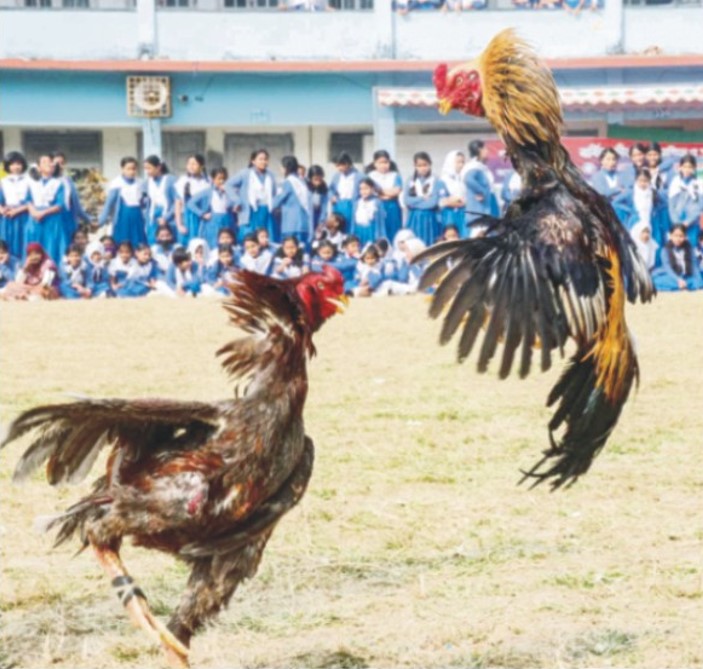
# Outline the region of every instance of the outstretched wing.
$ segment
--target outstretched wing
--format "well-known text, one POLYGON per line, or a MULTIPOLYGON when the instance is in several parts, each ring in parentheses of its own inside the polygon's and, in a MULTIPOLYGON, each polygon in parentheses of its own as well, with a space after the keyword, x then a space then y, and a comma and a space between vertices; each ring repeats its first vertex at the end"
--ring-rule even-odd
POLYGON ((432 259, 420 285, 427 287, 439 282, 429 313, 435 318, 446 310, 440 341, 445 344, 460 328, 459 359, 464 360, 475 346, 482 328, 485 332, 478 355, 478 370, 485 372, 501 341, 503 348, 499 377, 507 378, 519 349, 519 375, 524 378, 530 371, 533 348, 540 348, 542 371, 551 367, 551 352, 557 347, 563 355, 563 346, 570 337, 578 344, 576 354, 549 396, 548 405, 558 405, 549 426, 550 445, 542 460, 525 475, 539 482, 551 478, 553 488, 573 482, 587 470, 613 430, 637 374, 637 362, 624 319, 625 286, 622 263, 617 246, 610 247, 597 228, 594 237, 588 234, 576 209, 567 200, 556 206, 549 198, 511 220, 493 220, 487 237, 453 242, 433 247, 418 257, 432 259), (563 428, 562 436, 555 440, 554 432, 563 428))
POLYGON ((422 288, 438 284, 429 313, 434 319, 446 311, 439 341, 444 345, 461 329, 457 356, 463 361, 474 347, 484 326, 485 332, 478 356, 478 370, 484 373, 501 340, 504 344, 499 374, 502 379, 509 375, 516 353, 520 351, 519 375, 524 378, 530 371, 533 349, 538 345, 541 352, 541 369, 545 371, 551 367, 551 352, 557 347, 561 352, 567 339, 572 336, 579 345, 591 340, 604 321, 606 312, 606 293, 603 272, 603 260, 596 257, 595 250, 577 217, 550 207, 544 207, 513 220, 493 220, 488 236, 436 245, 419 255, 417 260, 431 259, 421 281, 422 288))
POLYGON ((47 463, 47 478, 52 485, 63 482, 78 482, 86 476, 103 446, 119 443, 124 452, 123 459, 134 462, 147 452, 152 453, 161 449, 191 449, 206 441, 219 426, 220 408, 215 404, 149 399, 140 400, 100 399, 37 407, 21 414, 10 426, 1 448, 25 434, 35 432, 35 439, 19 460, 14 473, 14 480, 22 480, 42 464, 47 463))
MULTIPOLYGON (((242 270, 229 286, 233 295, 223 303, 232 323, 249 335, 228 343, 216 353, 222 357, 222 366, 234 379, 246 379, 265 371, 271 366, 287 364, 287 357, 297 355, 304 336, 303 319, 299 300, 291 283, 242 270)), ((304 342, 311 354, 314 350, 308 337, 304 342)))

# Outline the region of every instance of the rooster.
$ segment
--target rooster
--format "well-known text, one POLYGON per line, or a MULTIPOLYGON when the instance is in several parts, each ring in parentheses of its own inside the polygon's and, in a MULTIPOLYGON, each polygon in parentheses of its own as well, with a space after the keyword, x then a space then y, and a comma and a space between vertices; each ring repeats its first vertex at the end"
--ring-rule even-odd
POLYGON ((31 431, 37 436, 15 467, 14 480, 21 480, 45 462, 49 484, 80 481, 87 475, 103 446, 111 447, 104 476, 97 479, 91 493, 47 524, 58 529, 56 546, 78 532, 84 548, 90 546, 133 622, 162 646, 171 667, 187 667, 191 636, 229 602, 240 581, 254 576, 266 544, 278 520, 300 501, 312 472, 314 444, 304 431, 303 410, 307 392, 306 358, 314 354, 313 333, 347 303, 340 272, 327 266, 322 273, 312 273, 295 280, 280 281, 245 271, 240 272, 224 305, 232 322, 247 334, 218 350, 224 369, 239 383, 247 384, 243 397, 213 403, 183 402, 159 399, 101 399, 38 407, 25 412, 12 423, 2 447, 31 431), (192 569, 185 592, 167 627, 150 612, 145 595, 122 563, 119 552, 123 538, 130 536, 138 546, 167 552, 188 563, 192 569))
POLYGON ((563 122, 558 91, 551 73, 530 47, 510 29, 497 34, 476 61, 450 68, 442 63, 433 73, 440 113, 456 110, 487 119, 499 134, 522 181, 522 192, 501 218, 483 217, 474 223, 487 228, 486 236, 436 245, 419 255, 417 261, 430 260, 420 285, 424 288, 438 284, 430 309, 432 318, 445 314, 439 342, 446 344, 459 329, 458 359, 463 362, 477 343, 481 329, 485 329, 478 355, 478 372, 485 372, 501 341, 503 345, 498 377, 507 378, 517 356, 519 377, 524 378, 530 371, 533 348, 540 349, 541 370, 550 369, 552 351, 557 348, 562 356, 568 339, 575 341, 576 352, 547 398, 547 406, 558 405, 549 424, 550 445, 536 465, 522 474, 536 485, 548 479, 553 489, 572 484, 588 469, 605 444, 638 377, 638 361, 624 314, 626 300, 649 302, 654 293, 649 273, 609 203, 586 183, 559 140, 563 122))

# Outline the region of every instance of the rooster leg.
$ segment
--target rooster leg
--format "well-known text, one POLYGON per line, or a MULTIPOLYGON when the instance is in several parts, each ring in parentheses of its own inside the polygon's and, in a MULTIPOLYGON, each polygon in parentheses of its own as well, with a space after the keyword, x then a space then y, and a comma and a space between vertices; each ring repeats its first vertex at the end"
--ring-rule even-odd
POLYGON ((91 541, 91 545, 99 562, 111 580, 113 586, 116 590, 119 598, 133 623, 144 631, 157 643, 161 645, 167 657, 169 665, 175 669, 184 669, 188 667, 188 648, 184 645, 151 613, 144 594, 128 573, 117 551, 112 547, 98 544, 91 541))

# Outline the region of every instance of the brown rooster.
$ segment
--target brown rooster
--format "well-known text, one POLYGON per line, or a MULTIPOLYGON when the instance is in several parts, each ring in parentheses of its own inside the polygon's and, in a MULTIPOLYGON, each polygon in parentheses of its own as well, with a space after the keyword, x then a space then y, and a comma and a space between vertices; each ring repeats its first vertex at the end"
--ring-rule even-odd
POLYGON ((187 667, 191 635, 228 603, 239 583, 255 574, 267 541, 279 519, 299 501, 306 488, 313 466, 313 442, 305 434, 302 414, 307 392, 306 357, 315 354, 311 335, 345 304, 342 275, 328 266, 323 273, 308 274, 297 280, 281 281, 242 271, 232 288, 233 296, 224 303, 232 322, 248 334, 220 348, 224 367, 236 380, 248 383, 244 397, 210 404, 153 399, 132 400, 106 399, 39 407, 23 413, 12 424, 2 446, 31 431, 37 437, 19 461, 13 478, 21 481, 45 461, 49 484, 79 481, 86 476, 103 446, 111 446, 105 475, 96 481, 92 493, 52 520, 48 527, 58 527, 57 546, 79 531, 84 548, 90 545, 134 623, 161 644, 172 667, 187 667), (144 594, 122 564, 119 553, 122 540, 130 535, 136 545, 171 553, 193 567, 186 590, 167 627, 151 614, 144 594))
POLYGON ((441 113, 452 109, 487 118, 505 143, 509 157, 522 180, 522 194, 509 206, 503 218, 482 217, 474 223, 488 228, 487 236, 435 245, 418 257, 431 260, 422 280, 424 288, 439 282, 429 313, 435 318, 447 308, 439 341, 446 344, 460 327, 459 360, 467 358, 482 328, 486 328, 478 357, 478 370, 483 373, 501 341, 503 345, 499 376, 508 377, 517 353, 520 378, 529 374, 533 348, 540 348, 541 370, 550 368, 552 349, 562 352, 569 337, 576 342, 576 353, 548 397, 548 405, 559 404, 549 424, 550 447, 525 477, 539 482, 550 478, 553 489, 576 481, 589 467, 613 430, 638 372, 637 358, 624 315, 626 299, 649 301, 654 293, 650 275, 609 203, 586 183, 559 140, 563 122, 558 91, 550 71, 511 29, 497 34, 476 61, 449 69, 445 64, 437 67, 434 77, 441 113), (553 434, 563 427, 560 437, 553 434))

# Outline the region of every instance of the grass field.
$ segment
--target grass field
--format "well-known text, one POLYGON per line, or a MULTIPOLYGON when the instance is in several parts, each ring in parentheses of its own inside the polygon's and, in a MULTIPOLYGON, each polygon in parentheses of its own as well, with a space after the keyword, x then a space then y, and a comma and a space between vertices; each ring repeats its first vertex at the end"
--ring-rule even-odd
MULTIPOLYGON (((637 336, 642 373, 640 391, 629 401, 617 430, 589 474, 568 492, 516 487, 520 467, 531 466, 547 443, 545 398, 560 369, 522 381, 477 375, 472 363, 456 366, 453 348, 437 346, 438 325, 426 319, 422 297, 355 301, 346 316, 335 318, 316 337, 319 356, 310 364, 311 388, 306 410, 307 430, 317 445, 316 469, 305 500, 281 522, 265 554, 258 576, 243 586, 217 624, 195 638, 191 658, 194 667, 469 667, 703 667, 703 294, 659 296, 654 305, 630 309, 629 320, 637 336)), ((228 396, 231 391, 212 354, 233 333, 216 302, 155 300, 84 303, 3 304, 0 308, 1 423, 34 404, 61 401, 68 392, 97 396, 158 396, 207 400, 228 396)), ((26 442, 3 451, 0 462, 1 500, 0 666, 83 668, 162 666, 161 656, 141 633, 131 627, 96 562, 88 553, 73 558, 77 545, 51 550, 51 539, 32 530, 34 516, 59 512, 89 487, 50 488, 39 475, 21 487, 10 484, 11 472, 26 442)), ((184 585, 186 569, 167 556, 126 547, 122 554, 159 615, 166 617, 184 585)))

